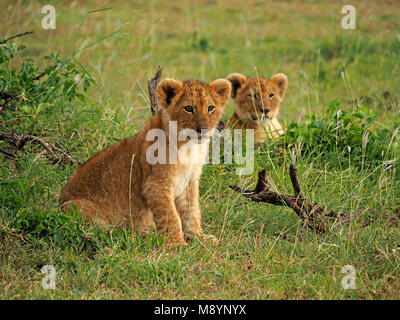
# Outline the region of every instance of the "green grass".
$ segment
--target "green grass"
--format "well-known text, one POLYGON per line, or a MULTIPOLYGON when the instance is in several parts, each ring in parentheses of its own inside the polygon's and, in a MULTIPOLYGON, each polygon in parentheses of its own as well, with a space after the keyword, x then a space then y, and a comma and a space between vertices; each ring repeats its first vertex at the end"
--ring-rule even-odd
MULTIPOLYGON (((400 148, 399 135, 400 97, 398 91, 400 76, 399 6, 393 1, 360 1, 355 4, 357 11, 357 30, 342 30, 340 9, 343 4, 329 1, 308 2, 246 1, 205 1, 168 3, 159 1, 106 1, 52 2, 57 11, 57 29, 53 31, 42 30, 40 8, 49 2, 22 2, 15 4, 0 4, 0 10, 7 12, 0 27, 2 38, 33 29, 36 34, 17 39, 14 43, 27 46, 12 59, 8 68, 1 66, 0 89, 26 93, 27 100, 20 100, 2 114, 0 131, 35 134, 65 150, 75 158, 85 160, 120 139, 133 135, 151 114, 146 99, 147 78, 153 76, 158 64, 163 65, 163 77, 194 78, 209 82, 234 72, 262 75, 284 72, 289 77, 289 86, 280 117, 290 130, 283 140, 296 154, 296 164, 301 184, 307 198, 336 211, 353 213, 351 224, 341 228, 333 222, 328 233, 319 236, 308 230, 301 240, 301 223, 293 211, 287 208, 251 202, 227 187, 230 183, 246 187, 255 183, 258 170, 265 168, 277 191, 292 194, 288 170, 293 151, 277 153, 277 143, 269 143, 257 151, 253 176, 237 176, 232 165, 208 165, 204 167, 200 188, 204 231, 220 239, 218 247, 210 247, 199 241, 191 242, 186 248, 167 249, 156 234, 144 237, 122 229, 107 233, 85 224, 79 215, 65 215, 57 209, 58 194, 77 165, 51 165, 39 145, 29 144, 18 155, 17 161, 7 159, 0 153, 0 298, 7 299, 298 299, 398 299, 400 295, 400 166, 400 148), (23 75, 41 71, 53 63, 43 57, 59 51, 61 59, 74 57, 62 72, 34 83, 23 75), (48 264, 54 265, 57 271, 56 290, 42 289, 40 267, 48 264), (343 290, 341 267, 350 264, 356 268, 356 290, 343 290), (39 71, 26 70, 18 76, 9 73, 30 58, 39 71), (95 79, 87 91, 79 84, 74 92, 72 80, 77 73, 84 79, 95 79), (113 9, 86 14, 88 10, 109 8, 113 9), (365 147, 362 141, 366 131, 370 135, 365 147), (331 116, 339 110, 344 110, 340 117, 331 116), (364 227, 371 218, 376 220, 364 227)), ((225 120, 232 114, 233 105, 231 101, 224 115, 225 120)), ((15 152, 7 143, 0 141, 0 148, 15 152)))

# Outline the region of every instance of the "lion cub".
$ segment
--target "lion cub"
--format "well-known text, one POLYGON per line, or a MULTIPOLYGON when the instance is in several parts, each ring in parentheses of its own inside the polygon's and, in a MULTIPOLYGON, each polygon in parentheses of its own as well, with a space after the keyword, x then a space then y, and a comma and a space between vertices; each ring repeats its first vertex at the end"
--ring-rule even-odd
MULTIPOLYGON (((201 225, 201 214, 199 206, 199 181, 204 161, 208 153, 208 143, 230 95, 231 87, 226 79, 218 79, 209 84, 194 80, 180 81, 165 78, 157 87, 157 96, 162 109, 150 118, 136 135, 113 145, 98 153, 76 170, 60 194, 60 205, 63 210, 70 211, 73 205, 88 220, 105 227, 123 227, 146 231, 155 223, 156 229, 164 234, 166 243, 173 245, 186 245, 184 237, 204 237, 201 225), (191 129, 199 140, 187 137, 174 143, 173 138, 185 129, 191 129), (160 157, 162 151, 166 149, 166 161, 153 163, 152 156, 160 157), (164 147, 153 151, 155 142, 164 147), (195 156, 188 157, 188 150, 195 150, 195 156), (165 139, 159 137, 160 132, 165 134, 165 139), (194 148, 183 148, 189 145, 194 148)), ((214 241, 215 237, 207 236, 214 241)))
POLYGON ((261 143, 266 140, 266 132, 269 138, 277 137, 285 132, 277 119, 280 104, 286 92, 288 81, 286 75, 279 73, 271 77, 271 79, 256 77, 252 77, 248 78, 240 73, 232 73, 227 78, 231 83, 232 87, 231 96, 235 102, 235 111, 228 123, 228 127, 235 129, 243 128, 244 129, 254 129, 254 142, 261 143))

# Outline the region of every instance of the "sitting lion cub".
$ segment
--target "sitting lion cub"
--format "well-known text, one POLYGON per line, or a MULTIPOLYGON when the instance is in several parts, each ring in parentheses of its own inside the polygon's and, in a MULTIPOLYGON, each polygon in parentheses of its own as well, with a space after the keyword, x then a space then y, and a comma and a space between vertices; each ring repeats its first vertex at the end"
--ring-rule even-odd
POLYGON ((264 142, 267 134, 269 138, 277 137, 285 132, 277 119, 280 104, 286 92, 288 81, 286 75, 279 73, 269 79, 265 78, 253 77, 247 78, 243 75, 236 73, 232 73, 227 78, 231 83, 232 87, 231 96, 235 102, 235 111, 228 123, 228 127, 235 129, 243 128, 244 129, 254 129, 254 142, 259 143, 264 142))
MULTIPOLYGON (((215 80, 210 85, 196 80, 179 81, 165 78, 157 87, 157 96, 162 110, 150 118, 136 135, 113 145, 98 153, 76 170, 60 194, 60 207, 69 212, 74 204, 85 219, 103 226, 124 227, 145 231, 152 227, 154 219, 156 229, 164 234, 166 243, 173 245, 185 245, 184 235, 190 238, 194 235, 198 237, 207 237, 215 242, 216 238, 202 235, 201 216, 199 205, 199 181, 204 161, 208 153, 208 143, 230 95, 231 87, 229 82, 224 79, 215 80), (153 163, 151 156, 154 144, 160 141, 166 151, 166 162, 153 163), (176 141, 176 134, 184 131, 191 128, 197 139, 183 139, 176 141), (193 149, 185 148, 189 144, 198 151, 193 161, 188 161, 187 152, 193 149), (153 139, 160 132, 165 134, 166 139, 153 139), (175 149, 171 146, 175 136, 175 149)), ((163 147, 152 154, 159 157, 163 147)))

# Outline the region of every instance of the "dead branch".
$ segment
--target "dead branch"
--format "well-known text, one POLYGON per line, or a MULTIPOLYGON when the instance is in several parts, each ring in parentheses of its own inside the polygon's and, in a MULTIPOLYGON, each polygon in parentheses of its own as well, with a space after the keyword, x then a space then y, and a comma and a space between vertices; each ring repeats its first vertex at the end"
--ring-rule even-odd
POLYGON ((28 31, 23 33, 17 34, 15 35, 5 39, 1 41, 0 40, 0 44, 3 44, 13 39, 24 36, 29 34, 33 34, 33 31, 28 31))
POLYGON ((150 104, 151 110, 153 115, 158 112, 159 112, 160 108, 157 98, 156 89, 160 81, 162 72, 162 67, 158 66, 155 76, 152 78, 148 79, 148 88, 150 100, 150 104))
POLYGON ((258 180, 254 190, 243 189, 235 185, 228 186, 235 191, 256 202, 264 202, 280 206, 286 206, 292 209, 298 215, 302 222, 303 228, 307 227, 319 233, 323 233, 327 231, 328 217, 334 217, 341 218, 347 216, 345 213, 338 213, 322 208, 320 204, 311 202, 302 195, 296 169, 293 164, 290 166, 289 173, 295 196, 287 195, 272 191, 268 187, 265 169, 258 173, 258 180))
POLYGON ((6 158, 14 160, 16 158, 15 155, 8 151, 3 149, 0 149, 0 153, 4 154, 6 158))
MULTIPOLYGON (((52 145, 47 143, 38 137, 32 135, 28 135, 20 136, 14 133, 0 132, 0 140, 6 141, 18 149, 22 149, 27 142, 33 142, 37 143, 43 147, 47 153, 47 157, 53 164, 64 163, 74 164, 79 161, 75 160, 69 155, 65 152, 58 148, 52 145), (56 154, 56 151, 61 151, 62 155, 60 156, 56 154)), ((15 156, 7 151, 1 150, 6 156, 15 158, 15 156)))
POLYGON ((301 190, 300 185, 297 174, 297 169, 293 166, 295 165, 291 164, 289 170, 289 174, 294 191, 296 196, 301 197, 303 197, 302 194, 301 190))
POLYGON ((49 71, 52 72, 56 70, 57 68, 57 66, 55 65, 53 66, 52 66, 50 70, 46 72, 46 71, 41 72, 41 73, 34 77, 33 78, 34 81, 40 80, 41 78, 49 73, 49 71))
POLYGON ((12 99, 17 97, 17 95, 15 93, 11 92, 0 91, 0 99, 7 100, 12 99))

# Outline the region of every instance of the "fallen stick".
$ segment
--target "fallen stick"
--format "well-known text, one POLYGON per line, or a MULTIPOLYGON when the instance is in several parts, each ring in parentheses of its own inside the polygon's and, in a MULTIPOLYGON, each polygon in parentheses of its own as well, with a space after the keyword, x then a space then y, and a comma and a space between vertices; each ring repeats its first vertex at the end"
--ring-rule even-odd
POLYGON ((15 155, 10 152, 6 150, 0 149, 0 153, 4 154, 6 158, 13 160, 17 159, 16 158, 15 155))
MULTIPOLYGON (((49 159, 53 164, 62 163, 68 163, 73 164, 80 161, 75 160, 70 156, 66 152, 62 151, 63 155, 59 156, 55 152, 56 150, 60 151, 61 150, 47 143, 38 137, 32 135, 28 135, 20 136, 14 133, 0 132, 0 140, 6 141, 18 149, 22 149, 27 142, 35 142, 41 145, 46 151, 49 159)), ((2 150, 2 153, 9 157, 12 156, 16 157, 8 151, 2 150)))
POLYGON ((303 230, 307 227, 319 233, 323 233, 327 231, 328 218, 333 217, 340 218, 349 216, 343 213, 337 213, 333 211, 322 208, 320 204, 311 202, 305 198, 302 194, 296 168, 291 164, 289 169, 289 173, 292 185, 295 195, 293 196, 271 191, 268 187, 265 169, 258 173, 258 180, 254 190, 243 189, 235 185, 228 186, 235 191, 256 202, 264 202, 280 206, 286 206, 292 209, 298 215, 302 222, 303 230))
POLYGON ((148 79, 148 89, 150 101, 150 107, 153 115, 158 112, 159 112, 160 108, 157 98, 156 89, 160 81, 162 72, 162 67, 158 66, 155 76, 152 78, 148 79))

